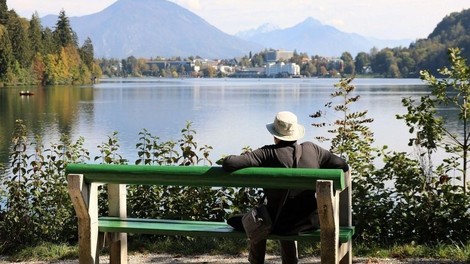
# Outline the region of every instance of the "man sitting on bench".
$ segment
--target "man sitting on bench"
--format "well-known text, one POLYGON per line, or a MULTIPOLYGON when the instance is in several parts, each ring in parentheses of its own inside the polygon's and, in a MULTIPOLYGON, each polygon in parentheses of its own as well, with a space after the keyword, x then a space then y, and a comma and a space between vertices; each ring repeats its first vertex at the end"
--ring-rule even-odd
MULTIPOLYGON (((298 124, 296 115, 290 112, 285 111, 277 113, 273 122, 266 125, 267 129, 274 137, 274 143, 241 155, 230 155, 225 158, 222 165, 225 170, 230 172, 247 167, 285 167, 341 169, 346 172, 349 168, 346 162, 339 157, 311 142, 297 143, 305 134, 305 129, 302 125, 298 124)), ((318 221, 314 221, 317 207, 314 190, 305 190, 289 189, 287 185, 285 189, 263 189, 267 199, 267 208, 273 220, 281 209, 273 228, 273 233, 282 235, 295 234, 302 231, 318 228, 318 221)), ((283 264, 298 263, 298 257, 296 241, 287 241, 281 240, 281 255, 283 264)), ((266 247, 266 239, 256 243, 250 241, 249 261, 253 264, 264 263, 266 247)), ((227 220, 234 228, 243 230, 240 216, 227 220)))

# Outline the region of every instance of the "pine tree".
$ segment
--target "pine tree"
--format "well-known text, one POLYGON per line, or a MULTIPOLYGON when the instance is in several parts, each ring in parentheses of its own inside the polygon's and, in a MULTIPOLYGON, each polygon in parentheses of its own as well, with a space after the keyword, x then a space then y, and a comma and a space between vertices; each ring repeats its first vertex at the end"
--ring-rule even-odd
POLYGON ((94 48, 92 42, 92 40, 88 37, 85 41, 83 45, 80 49, 80 56, 82 61, 83 61, 90 71, 93 70, 94 54, 94 48))
POLYGON ((31 49, 27 31, 28 23, 25 19, 19 17, 14 10, 9 11, 9 16, 7 26, 14 57, 17 60, 21 67, 26 68, 31 65, 32 57, 31 49))
POLYGON ((7 5, 6 0, 0 0, 0 25, 5 25, 7 24, 8 16, 8 9, 7 5))
POLYGON ((13 57, 12 49, 10 41, 8 34, 8 32, 4 26, 0 24, 0 80, 5 80, 12 64, 14 60, 13 57))
POLYGON ((41 21, 40 21, 38 13, 34 13, 29 23, 28 35, 31 45, 31 50, 32 54, 36 55, 38 53, 43 53, 42 29, 41 21))
POLYGON ((58 46, 54 40, 54 34, 52 30, 48 27, 46 27, 42 32, 42 39, 43 49, 42 54, 45 55, 50 54, 57 53, 58 47, 58 46))
POLYGON ((74 31, 72 30, 69 19, 66 15, 64 10, 61 10, 56 26, 54 33, 55 40, 58 45, 62 47, 65 47, 69 45, 74 45, 72 46, 77 47, 77 37, 74 31))

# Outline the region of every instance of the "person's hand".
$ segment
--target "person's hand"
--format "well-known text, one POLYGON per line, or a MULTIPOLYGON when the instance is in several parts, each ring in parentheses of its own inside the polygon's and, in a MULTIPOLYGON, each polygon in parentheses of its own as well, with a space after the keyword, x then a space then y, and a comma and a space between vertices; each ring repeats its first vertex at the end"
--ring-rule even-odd
POLYGON ((217 163, 215 164, 222 165, 224 160, 226 157, 226 155, 222 155, 222 157, 214 163, 217 163))

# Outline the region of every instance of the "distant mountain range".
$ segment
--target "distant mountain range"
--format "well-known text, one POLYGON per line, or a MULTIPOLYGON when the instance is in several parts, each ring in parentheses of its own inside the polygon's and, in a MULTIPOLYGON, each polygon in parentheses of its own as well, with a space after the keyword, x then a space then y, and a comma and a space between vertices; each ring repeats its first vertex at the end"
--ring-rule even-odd
MULTIPOLYGON (((78 17, 70 17, 71 26, 78 36, 80 44, 89 36, 92 40, 96 57, 117 58, 126 58, 130 56, 147 58, 159 56, 165 57, 180 56, 178 57, 199 56, 206 58, 232 58, 258 52, 268 48, 290 50, 305 52, 310 55, 333 56, 340 56, 342 52, 347 51, 354 55, 361 51, 369 52, 371 48, 376 47, 380 49, 385 47, 408 46, 413 40, 384 40, 368 38, 355 34, 342 32, 331 26, 325 25, 313 18, 308 18, 294 27, 282 29, 272 25, 266 24, 257 29, 241 32, 234 36, 225 33, 210 24, 195 14, 186 9, 166 0, 119 0, 102 11, 94 14, 78 17)), ((57 15, 49 15, 41 18, 43 26, 54 28, 57 19, 57 15)))
POLYGON ((413 40, 408 39, 394 40, 388 40, 366 37, 353 33, 345 33, 331 26, 322 24, 321 22, 311 17, 309 17, 302 22, 292 27, 284 29, 279 29, 272 25, 263 25, 259 29, 237 33, 236 35, 246 40, 258 43, 265 47, 269 48, 289 50, 296 50, 299 52, 305 52, 310 55, 333 56, 340 56, 344 51, 348 51, 354 56, 360 51, 368 52, 374 47, 381 49, 387 47, 409 46, 413 40))

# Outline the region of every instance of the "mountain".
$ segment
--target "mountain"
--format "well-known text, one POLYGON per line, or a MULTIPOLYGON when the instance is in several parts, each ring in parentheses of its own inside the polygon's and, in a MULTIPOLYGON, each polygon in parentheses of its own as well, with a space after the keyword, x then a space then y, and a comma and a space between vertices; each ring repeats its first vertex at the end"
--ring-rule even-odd
POLYGON ((252 34, 244 39, 258 43, 263 46, 274 49, 293 50, 300 52, 305 52, 310 55, 333 56, 340 56, 344 51, 348 51, 354 56, 359 52, 369 52, 371 48, 375 47, 379 49, 386 47, 408 46, 413 40, 384 40, 373 38, 369 38, 353 33, 348 33, 342 32, 331 26, 322 24, 321 22, 311 17, 290 28, 273 30, 268 32, 264 32, 252 34))
POLYGON ((245 30, 247 31, 240 31, 234 35, 243 39, 248 39, 255 35, 266 33, 276 30, 280 29, 279 26, 270 23, 266 23, 262 25, 255 29, 245 30))
MULTIPOLYGON (((190 11, 166 0, 119 0, 101 12, 79 17, 69 17, 71 25, 78 36, 80 45, 89 36, 92 41, 96 57, 119 58, 125 58, 130 56, 147 58, 159 56, 167 57, 176 56, 185 57, 198 55, 204 58, 231 58, 248 54, 250 51, 257 52, 263 49, 261 45, 250 42, 225 33, 221 31, 190 11)), ((43 26, 54 28, 58 17, 50 15, 41 19, 43 26)))

